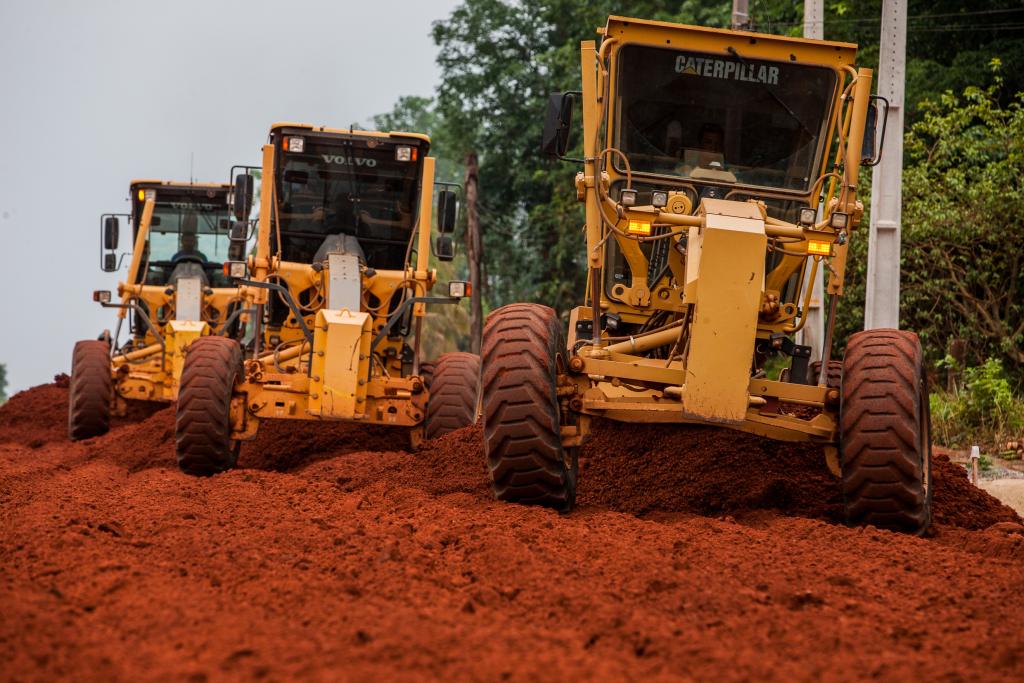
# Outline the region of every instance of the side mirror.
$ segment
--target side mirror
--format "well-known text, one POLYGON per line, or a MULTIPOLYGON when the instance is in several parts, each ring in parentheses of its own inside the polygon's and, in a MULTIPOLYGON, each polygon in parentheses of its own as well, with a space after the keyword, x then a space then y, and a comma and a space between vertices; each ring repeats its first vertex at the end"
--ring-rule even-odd
POLYGON ((247 173, 237 175, 235 180, 233 210, 235 219, 239 221, 243 221, 247 220, 251 211, 254 189, 254 181, 252 176, 247 173))
POLYGON ((880 162, 888 116, 889 102, 883 97, 874 94, 870 99, 866 117, 864 135, 861 153, 861 166, 875 166, 880 162))
POLYGON ((248 239, 248 223, 244 221, 236 221, 232 224, 229 234, 228 257, 231 261, 239 261, 244 259, 245 246, 248 239))
POLYGON ((248 224, 245 220, 234 221, 231 227, 229 237, 230 241, 243 243, 247 241, 248 235, 248 224))
POLYGON ((440 262, 449 262, 454 260, 455 254, 454 242, 449 235, 440 235, 436 238, 435 245, 435 255, 440 262))
POLYGON ((571 125, 573 98, 572 93, 553 93, 549 95, 541 148, 542 153, 548 156, 558 158, 564 156, 568 148, 569 136, 571 125))
POLYGON ((118 260, 116 253, 108 253, 104 255, 102 266, 102 272, 114 272, 117 270, 118 260))
POLYGON ((105 250, 112 251, 117 250, 119 239, 119 219, 115 216, 108 216, 104 219, 103 232, 103 246, 105 250))
POLYGON ((453 232, 455 228, 456 220, 457 202, 455 192, 447 190, 441 190, 438 194, 438 198, 437 219, 439 232, 445 234, 453 232))

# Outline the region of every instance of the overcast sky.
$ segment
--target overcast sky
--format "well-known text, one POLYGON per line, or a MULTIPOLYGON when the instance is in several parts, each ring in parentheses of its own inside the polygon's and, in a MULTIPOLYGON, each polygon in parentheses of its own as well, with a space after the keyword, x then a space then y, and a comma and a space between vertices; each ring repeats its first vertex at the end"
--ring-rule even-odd
POLYGON ((128 182, 133 178, 188 180, 192 153, 196 181, 227 182, 232 163, 260 164, 260 148, 273 121, 296 121, 347 128, 353 121, 368 126, 371 116, 388 110, 401 94, 430 95, 438 77, 430 31, 432 22, 447 17, 459 0, 291 0, 287 3, 258 0, 123 0, 0 0, 0 301, 0 362, 8 366, 8 394, 51 380, 56 372, 69 372, 73 344, 115 326, 115 315, 90 301, 93 289, 116 289, 118 277, 99 270, 99 214, 127 211, 128 182))

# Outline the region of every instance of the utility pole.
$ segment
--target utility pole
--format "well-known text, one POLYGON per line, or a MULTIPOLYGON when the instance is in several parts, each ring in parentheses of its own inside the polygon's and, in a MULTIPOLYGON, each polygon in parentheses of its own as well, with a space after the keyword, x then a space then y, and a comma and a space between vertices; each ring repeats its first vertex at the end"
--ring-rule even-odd
POLYGON ((737 30, 749 29, 749 0, 733 0, 733 5, 731 23, 732 29, 737 30))
MULTIPOLYGON (((803 284, 811 287, 811 294, 807 311, 803 311, 806 321, 796 338, 797 343, 803 345, 811 347, 810 359, 822 359, 822 348, 825 324, 823 308, 824 290, 824 267, 818 270, 814 279, 803 284)), ((822 40, 824 36, 823 29, 823 0, 804 0, 804 15, 803 36, 807 38, 822 40)), ((820 218, 822 210, 819 202, 818 212, 820 218)), ((812 379, 812 384, 817 381, 812 379)))
POLYGON ((470 282, 472 290, 470 297, 470 352, 480 354, 483 321, 482 304, 482 285, 480 267, 482 260, 482 244, 479 221, 478 198, 478 157, 473 151, 466 155, 465 192, 467 219, 465 240, 470 282))
POLYGON ((877 92, 889 101, 886 123, 886 137, 879 164, 873 171, 864 329, 899 328, 902 169, 907 8, 906 0, 883 0, 881 27, 878 84, 877 92))

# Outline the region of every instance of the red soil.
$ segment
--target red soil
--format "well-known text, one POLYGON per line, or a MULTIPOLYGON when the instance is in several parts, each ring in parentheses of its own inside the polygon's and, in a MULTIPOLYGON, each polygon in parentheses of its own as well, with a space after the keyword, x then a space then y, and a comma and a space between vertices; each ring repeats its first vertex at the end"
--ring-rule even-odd
POLYGON ((163 410, 134 423, 120 421, 108 435, 74 444, 63 440, 64 411, 43 409, 67 392, 50 384, 21 394, 0 410, 0 680, 370 680, 470 679, 857 680, 865 679, 1020 680, 1024 673, 1024 528, 1013 513, 968 483, 957 466, 940 459, 935 464, 935 533, 925 539, 839 525, 836 488, 817 450, 711 429, 601 425, 585 450, 579 510, 569 515, 493 502, 487 489, 478 429, 466 429, 405 453, 403 435, 348 425, 268 424, 256 441, 243 447, 239 470, 203 480, 180 475, 173 461, 173 410, 163 410))

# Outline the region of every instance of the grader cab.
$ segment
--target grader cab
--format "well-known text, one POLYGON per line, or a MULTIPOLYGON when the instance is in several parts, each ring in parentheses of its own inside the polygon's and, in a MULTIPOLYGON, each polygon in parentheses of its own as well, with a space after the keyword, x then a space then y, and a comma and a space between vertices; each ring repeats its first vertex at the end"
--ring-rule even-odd
MULTIPOLYGON (((424 371, 420 348, 426 304, 457 304, 468 292, 468 283, 450 282, 444 295, 432 295, 437 273, 428 267, 431 252, 441 261, 452 259, 457 196, 445 183, 437 193, 438 238, 431 240, 435 185, 435 160, 428 155, 430 141, 425 135, 336 129, 282 122, 271 127, 269 143, 263 147, 259 216, 253 254, 225 266, 254 310, 254 334, 244 348, 237 340, 211 337, 197 340, 186 357, 177 412, 176 442, 179 465, 187 473, 206 476, 235 466, 240 442, 255 437, 262 420, 342 420, 404 428, 412 443, 476 422, 480 360, 474 355, 456 352, 441 355, 430 374, 424 371)), ((243 240, 253 183, 248 173, 235 178, 236 239, 243 240)))
POLYGON ((714 424, 786 441, 809 441, 822 445, 829 467, 840 479, 848 520, 920 533, 930 524, 930 427, 922 350, 916 334, 894 330, 870 330, 851 336, 842 362, 831 358, 832 335, 850 241, 861 238, 862 198, 858 193, 860 167, 875 163, 884 133, 884 100, 871 95, 872 70, 854 67, 855 45, 610 17, 598 42, 582 42, 582 90, 550 98, 543 144, 546 153, 566 159, 576 99, 582 109, 582 170, 575 177, 576 196, 585 204, 588 281, 585 304, 570 312, 567 343, 554 310, 536 304, 515 304, 492 312, 483 333, 483 409, 486 455, 498 499, 571 509, 579 470, 576 452, 596 417, 626 422, 714 424), (807 322, 810 281, 823 268, 829 297, 824 348, 818 358, 793 338, 807 322), (768 374, 782 356, 789 366, 768 374))
POLYGON ((101 306, 117 309, 117 327, 113 335, 105 331, 98 339, 77 342, 73 355, 69 410, 69 437, 76 440, 107 432, 111 413, 123 413, 127 400, 170 402, 177 396, 186 347, 195 340, 209 334, 236 336, 242 331, 244 313, 237 288, 223 273, 223 264, 230 256, 230 185, 182 183, 153 180, 133 180, 130 185, 131 212, 127 214, 106 214, 101 217, 102 240, 101 267, 106 272, 116 272, 126 257, 130 259, 126 279, 118 285, 118 301, 113 303, 110 291, 95 291, 93 297, 101 306), (124 218, 133 229, 128 250, 120 247, 120 219, 124 218), (127 338, 121 342, 121 334, 127 320, 127 338))

